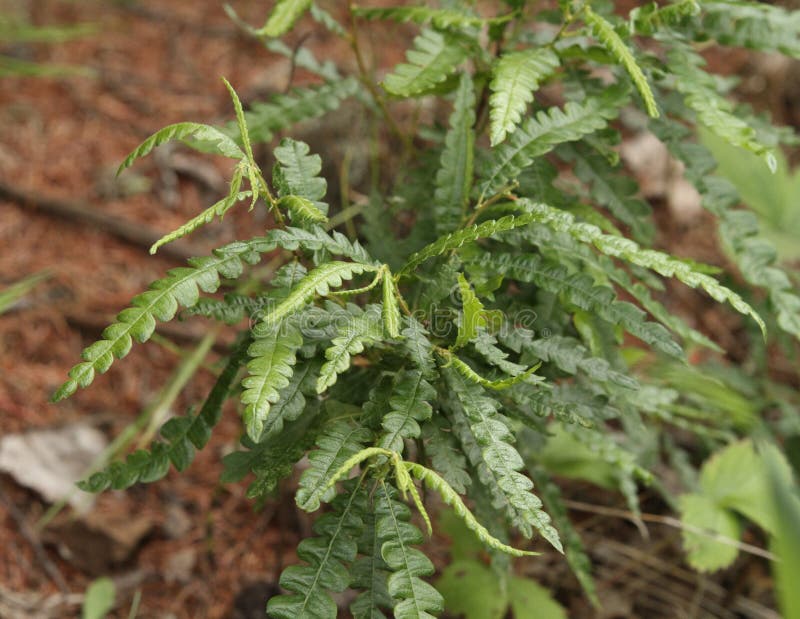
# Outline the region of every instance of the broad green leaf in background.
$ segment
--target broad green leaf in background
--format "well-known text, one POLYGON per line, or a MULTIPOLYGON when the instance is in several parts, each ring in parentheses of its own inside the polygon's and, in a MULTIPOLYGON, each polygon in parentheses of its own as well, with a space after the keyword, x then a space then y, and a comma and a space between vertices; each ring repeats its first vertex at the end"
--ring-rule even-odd
POLYGON ((455 615, 463 616, 467 619, 502 619, 508 606, 508 601, 502 590, 496 575, 492 572, 491 568, 474 559, 465 559, 453 562, 444 569, 441 576, 436 582, 436 587, 444 597, 446 608, 455 615))
POLYGON ((116 591, 114 583, 109 577, 102 577, 93 581, 89 586, 85 594, 82 612, 82 619, 103 619, 114 606, 116 591))
POLYGON ((711 498, 697 494, 685 494, 680 499, 681 520, 687 527, 683 532, 683 542, 689 564, 695 569, 702 572, 713 571, 726 567, 734 561, 738 553, 737 547, 733 544, 724 543, 715 539, 715 535, 727 538, 734 542, 739 539, 741 529, 738 519, 734 513, 717 505, 711 498))
MULTIPOLYGON (((790 488, 793 482, 791 469, 785 457, 775 445, 769 444, 760 445, 757 452, 750 440, 741 440, 717 452, 702 466, 698 492, 684 495, 679 499, 682 522, 688 525, 683 534, 689 562, 695 568, 702 571, 711 571, 729 566, 737 556, 736 546, 741 530, 737 514, 744 516, 772 535, 779 535, 782 530, 783 516, 774 497, 774 485, 790 488), (729 538, 732 544, 715 540, 714 535, 729 538), (695 529, 707 530, 710 534, 704 535, 695 529)), ((787 509, 800 510, 800 498, 790 493, 786 499, 787 509)))
POLYGON ((765 166, 761 157, 750 152, 732 145, 708 130, 700 130, 701 142, 713 153, 718 164, 717 173, 727 179, 734 185, 742 200, 758 216, 762 234, 774 244, 780 259, 791 262, 800 258, 800 244, 797 240, 800 236, 800 170, 790 170, 786 157, 779 149, 775 149, 777 168, 774 174, 765 166))
POLYGON ((552 598, 548 590, 532 580, 514 576, 509 582, 508 595, 511 608, 515 619, 568 619, 565 609, 552 598))

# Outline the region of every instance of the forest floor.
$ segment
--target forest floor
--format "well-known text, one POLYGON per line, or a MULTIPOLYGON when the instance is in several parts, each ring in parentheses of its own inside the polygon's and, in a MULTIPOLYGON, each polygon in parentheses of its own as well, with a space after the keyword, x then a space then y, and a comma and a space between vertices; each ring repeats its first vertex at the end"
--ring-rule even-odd
MULTIPOLYGON (((20 58, 89 69, 87 75, 0 78, 0 289, 35 272, 48 277, 0 318, 0 437, 46 428, 65 432, 80 424, 94 428, 110 441, 158 399, 160 387, 172 377, 181 360, 172 342, 191 350, 207 333, 202 321, 188 320, 159 330, 160 340, 139 347, 87 390, 56 406, 48 401, 80 354, 138 291, 189 255, 202 254, 230 240, 252 236, 267 223, 243 209, 155 257, 146 252, 153 235, 173 229, 223 194, 231 164, 178 148, 165 148, 116 180, 115 167, 142 139, 167 124, 187 120, 216 123, 232 118, 231 103, 219 76, 226 76, 246 101, 302 83, 307 76, 293 74, 286 60, 268 52, 229 20, 218 0, 144 0, 128 2, 33 0, 8 3, 39 25, 91 23, 96 30, 76 40, 51 45, 17 44, 4 51, 20 58), (105 218, 101 223, 86 223, 95 214, 105 218)), ((283 498, 258 511, 245 497, 246 484, 219 484, 220 458, 236 446, 241 426, 232 408, 224 417, 212 441, 183 475, 171 473, 162 482, 99 495, 89 513, 78 516, 66 507, 45 527, 38 526, 51 505, 13 476, 0 474, 0 617, 79 617, 84 590, 97 576, 112 575, 118 587, 116 617, 127 617, 133 597, 140 598, 138 617, 263 617, 264 599, 274 592, 281 569, 296 559, 293 548, 310 523, 293 505, 287 486, 283 498)), ((625 516, 622 499, 571 483, 565 492, 595 564, 603 611, 591 611, 560 557, 550 554, 518 568, 551 588, 572 617, 775 617, 768 562, 747 557, 722 574, 708 578, 692 572, 682 560, 679 531, 655 523, 646 539, 625 516), (591 511, 599 504, 613 512, 591 511)), ((713 262, 716 256, 694 255, 708 245, 708 222, 674 224, 662 242, 682 255, 713 262)), ((201 401, 213 383, 213 373, 202 368, 170 407, 179 412, 201 401)), ((230 2, 244 20, 257 25, 264 20, 264 4, 241 0, 230 2)), ((340 44, 314 33, 310 43, 333 59, 350 57, 340 44)), ((210 369, 232 336, 224 330, 206 362, 210 369)), ((664 504, 643 493, 643 509, 665 513, 664 504)), ((384 54, 384 61, 393 64, 402 48, 384 54)), ((790 120, 771 101, 766 101, 782 122, 790 120)), ((736 66, 746 67, 750 57, 744 55, 736 66)), ((711 331, 719 316, 707 317, 711 331)))

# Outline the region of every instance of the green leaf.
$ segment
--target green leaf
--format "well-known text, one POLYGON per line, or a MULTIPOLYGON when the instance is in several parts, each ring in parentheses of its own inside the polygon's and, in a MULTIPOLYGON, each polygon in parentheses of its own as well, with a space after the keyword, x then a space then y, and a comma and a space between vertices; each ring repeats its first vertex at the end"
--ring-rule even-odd
POLYGON ((436 29, 463 29, 471 27, 478 27, 488 24, 495 24, 502 23, 508 20, 511 15, 492 18, 485 18, 473 16, 468 13, 453 9, 442 9, 423 6, 403 6, 399 7, 375 8, 371 7, 354 7, 354 14, 366 19, 377 20, 382 19, 403 22, 413 22, 419 24, 431 23, 436 29))
POLYGON ((660 114, 653 93, 641 68, 637 62, 633 54, 611 24, 602 16, 594 12, 587 4, 583 13, 586 23, 591 26, 593 34, 617 62, 625 68, 638 91, 645 105, 646 110, 651 117, 658 118, 660 114))
POLYGON ((235 159, 245 159, 245 154, 232 138, 213 126, 189 122, 184 122, 167 126, 149 137, 130 153, 118 168, 117 175, 129 167, 136 160, 147 155, 155 148, 174 139, 182 139, 191 137, 213 145, 213 152, 235 159))
POLYGON ((171 418, 162 427, 160 433, 166 442, 158 441, 153 442, 149 451, 139 450, 128 456, 125 461, 112 463, 107 469, 93 474, 87 479, 78 483, 81 489, 91 492, 100 492, 110 487, 117 489, 124 489, 138 482, 151 482, 161 478, 168 473, 170 462, 179 471, 185 470, 194 459, 195 451, 203 449, 209 441, 213 429, 220 420, 223 405, 229 395, 240 368, 244 363, 251 340, 246 336, 235 346, 228 361, 198 414, 171 418))
POLYGON ((654 226, 650 220, 652 212, 648 204, 636 196, 639 190, 637 183, 627 174, 616 174, 617 170, 599 153, 584 147, 569 145, 564 145, 557 150, 559 155, 574 165, 574 173, 584 182, 591 186, 591 192, 595 202, 606 208, 618 220, 630 228, 632 237, 640 242, 651 243, 655 233, 654 226))
POLYGON ((475 119, 475 98, 474 85, 467 72, 461 74, 455 97, 454 109, 449 120, 450 126, 445 138, 445 145, 440 158, 440 167, 436 175, 436 188, 434 194, 434 211, 437 234, 445 234, 458 228, 466 211, 473 182, 474 151, 475 135, 474 129, 475 119))
POLYGON ((264 26, 255 33, 269 37, 278 37, 284 35, 292 28, 294 24, 312 4, 312 0, 278 0, 273 10, 264 26))
POLYGON ((245 263, 254 264, 260 260, 260 253, 275 248, 258 238, 247 242, 235 242, 214 251, 214 256, 189 259, 189 267, 170 269, 166 277, 152 283, 149 290, 138 295, 131 302, 132 306, 118 314, 115 322, 104 330, 101 339, 85 349, 82 354, 84 362, 78 364, 69 371, 69 379, 54 393, 53 400, 58 401, 70 396, 80 387, 86 387, 93 382, 96 373, 103 373, 109 369, 115 358, 121 359, 130 351, 133 338, 141 343, 147 341, 155 330, 155 320, 167 321, 173 318, 179 306, 190 307, 196 304, 199 298, 199 290, 210 293, 216 291, 219 285, 219 277, 236 278, 242 273, 245 263))
POLYGON ((691 264, 654 250, 643 249, 634 241, 618 236, 604 234, 598 227, 591 224, 576 222, 573 215, 546 205, 534 203, 526 199, 520 199, 517 203, 531 214, 535 214, 536 221, 546 224, 556 230, 568 233, 582 243, 590 243, 603 253, 652 270, 666 277, 673 277, 690 287, 702 289, 718 302, 727 302, 740 313, 750 316, 759 326, 763 334, 766 335, 766 326, 758 313, 737 294, 706 274, 693 269, 691 264))
POLYGON ((426 381, 422 371, 416 370, 404 371, 398 373, 389 402, 389 410, 385 414, 381 423, 383 429, 385 433, 379 441, 379 446, 388 450, 402 453, 404 439, 420 438, 420 428, 419 423, 429 420, 432 415, 432 406, 428 403, 436 398, 436 392, 430 383, 426 381))
POLYGON ((517 255, 500 252, 485 252, 473 261, 482 268, 489 268, 517 281, 534 283, 541 288, 559 296, 563 302, 594 313, 600 318, 614 325, 619 325, 633 335, 663 353, 679 359, 684 359, 684 351, 671 337, 665 328, 658 324, 647 320, 644 312, 632 304, 617 300, 612 288, 605 286, 596 286, 589 275, 582 273, 572 273, 558 264, 535 255, 517 255))
POLYGON ((378 536, 382 540, 381 555, 391 573, 388 580, 388 592, 396 600, 392 615, 398 619, 431 619, 443 610, 443 599, 436 589, 420 578, 434 573, 434 566, 428 558, 413 546, 423 541, 423 534, 410 521, 410 512, 406 506, 395 499, 393 489, 390 490, 385 482, 381 481, 378 485, 375 498, 378 536))
POLYGON ((113 609, 116 595, 116 588, 114 583, 109 577, 101 577, 91 582, 85 593, 82 611, 82 619, 103 619, 113 609))
POLYGON ((511 577, 508 586, 508 598, 515 619, 567 619, 566 611, 560 604, 555 601, 548 590, 530 579, 518 577, 511 577))
POLYGON ((486 326, 486 319, 484 313, 484 307, 463 275, 459 272, 458 279, 459 290, 462 302, 462 318, 459 326, 456 340, 454 345, 454 349, 462 347, 474 339, 477 335, 480 328, 486 326))
POLYGON ((524 122, 507 141, 492 151, 490 159, 483 168, 481 190, 482 198, 492 195, 534 162, 536 158, 550 151, 557 145, 564 142, 574 141, 605 127, 609 119, 615 118, 628 99, 628 90, 619 84, 606 89, 602 96, 588 98, 582 103, 567 103, 563 111, 558 108, 550 108, 546 111, 541 111, 524 122))
POLYGON ((702 572, 716 571, 732 564, 738 553, 736 545, 742 532, 738 520, 732 512, 720 506, 711 498, 696 494, 687 494, 680 497, 679 502, 682 522, 686 525, 682 533, 683 543, 690 565, 695 569, 702 572), (720 538, 728 542, 719 541, 720 538))
POLYGON ((306 565, 288 567, 281 573, 280 586, 293 593, 271 597, 267 606, 267 614, 277 619, 335 619, 337 615, 337 606, 328 592, 341 592, 350 584, 350 574, 347 566, 355 560, 357 552, 357 541, 365 527, 361 516, 367 511, 364 492, 354 479, 343 494, 338 496, 333 503, 333 510, 319 518, 313 526, 318 537, 304 539, 297 548, 298 556, 306 565))
POLYGON ((441 237, 417 252, 411 255, 406 263, 397 274, 400 277, 407 275, 428 259, 438 256, 481 238, 489 237, 501 232, 509 231, 515 228, 527 225, 534 221, 535 216, 527 214, 510 215, 494 220, 490 220, 461 229, 441 237))
POLYGON ((523 465, 522 459, 512 445, 513 437, 505 419, 497 412, 497 402, 484 395, 480 387, 468 382, 458 373, 448 370, 445 374, 447 382, 468 421, 470 430, 481 450, 479 472, 484 483, 491 483, 497 496, 504 502, 513 522, 529 538, 534 528, 557 549, 563 552, 557 531, 551 526, 549 516, 543 511, 541 502, 531 491, 533 483, 519 471, 523 465))
POLYGON ((382 278, 382 313, 384 328, 387 336, 391 338, 397 338, 400 334, 400 327, 401 319, 399 307, 397 299, 397 288, 390 271, 384 268, 382 278))
POLYGON ((794 287, 786 273, 775 266, 777 258, 774 248, 764 239, 759 237, 758 221, 753 213, 733 208, 739 201, 731 182, 708 174, 714 166, 714 162, 707 149, 686 141, 687 131, 682 125, 661 121, 652 127, 657 136, 668 145, 675 156, 685 163, 687 177, 700 191, 703 198, 702 205, 720 219, 719 233, 726 248, 732 255, 747 283, 768 290, 770 302, 777 314, 778 327, 800 339, 800 298, 794 292, 794 287))
POLYGON ((703 58, 686 45, 674 48, 667 54, 669 71, 674 75, 674 88, 684 96, 685 104, 696 113, 698 122, 715 134, 732 145, 745 149, 761 157, 772 172, 776 169, 777 163, 770 149, 759 141, 755 130, 734 113, 733 105, 719 94, 714 78, 702 68, 705 63, 703 58))
POLYGON ((337 382, 337 376, 347 370, 350 366, 351 356, 361 353, 366 345, 380 341, 383 337, 382 322, 375 306, 370 306, 359 316, 354 317, 339 329, 338 336, 332 340, 331 345, 325 352, 326 361, 322 367, 317 383, 317 393, 321 393, 337 382))
POLYGON ((291 214, 293 221, 303 222, 326 223, 328 219, 317 206, 314 202, 306 198, 294 195, 287 195, 280 198, 277 203, 279 207, 288 210, 291 214))
POLYGON ((381 547, 384 540, 378 535, 377 521, 378 517, 378 506, 373 501, 364 515, 364 528, 361 536, 358 541, 358 552, 360 556, 352 565, 350 569, 351 579, 351 589, 362 590, 350 606, 350 610, 355 619, 387 619, 383 610, 391 610, 395 604, 388 590, 389 569, 381 554, 381 547))
POLYGON ((333 261, 323 264, 312 271, 305 277, 301 281, 281 303, 266 313, 264 317, 264 324, 277 325, 288 316, 301 309, 313 299, 316 295, 325 296, 329 294, 331 288, 341 286, 344 280, 348 280, 358 274, 365 272, 376 272, 378 268, 363 264, 333 261))
POLYGON ((491 145, 495 146, 503 141, 507 135, 514 132, 541 81, 554 72, 559 65, 558 56, 548 48, 531 48, 524 51, 505 53, 494 64, 490 87, 493 93, 489 99, 491 124, 491 145))
POLYGON ((709 2, 705 1, 701 3, 702 13, 701 18, 690 23, 687 29, 699 40, 713 39, 724 45, 731 45, 766 51, 777 51, 795 58, 800 58, 800 12, 779 6, 756 2, 728 0, 729 1, 709 2))
POLYGON ((253 441, 258 442, 267 423, 271 406, 280 399, 280 390, 288 386, 292 375, 298 349, 302 346, 303 340, 299 329, 287 320, 280 324, 264 323, 257 324, 253 330, 254 340, 247 352, 251 359, 247 366, 249 375, 241 382, 244 389, 241 400, 244 405, 243 420, 248 435, 253 441))
POLYGON ((490 568, 476 559, 462 559, 451 563, 444 570, 436 582, 436 587, 444 597, 448 612, 470 619, 502 619, 506 612, 508 604, 506 593, 490 568))
POLYGON ((390 94, 402 97, 413 97, 425 92, 445 80, 468 55, 467 49, 463 43, 456 35, 438 32, 430 29, 425 29, 414 39, 414 47, 406 52, 408 63, 396 66, 393 72, 384 79, 383 86, 390 94))
POLYGON ((157 241, 150 248, 149 253, 154 255, 161 246, 188 235, 203 226, 211 222, 215 217, 222 218, 235 204, 252 196, 252 191, 239 191, 241 184, 242 174, 239 167, 234 175, 229 194, 198 215, 157 241))
POLYGON ((312 512, 320 508, 320 501, 329 501, 334 495, 334 491, 329 482, 347 460, 364 449, 364 444, 371 439, 371 433, 367 429, 342 420, 329 420, 317 441, 318 449, 309 454, 309 467, 302 475, 296 495, 296 504, 305 511, 312 512))
MULTIPOLYGON (((354 77, 342 77, 331 75, 327 67, 318 66, 308 50, 302 47, 296 50, 289 48, 286 53, 298 67, 312 70, 323 71, 326 80, 331 80, 319 85, 294 88, 287 94, 277 93, 265 100, 254 102, 244 114, 251 140, 254 144, 271 142, 276 133, 301 122, 317 118, 338 110, 342 102, 359 92, 359 81, 354 77)), ((224 131, 233 136, 235 128, 228 124, 224 131)), ((281 52, 268 44, 270 50, 281 52)), ((278 40, 269 42, 277 45, 278 40)))
POLYGON ((467 469, 467 462, 462 450, 446 420, 440 415, 436 415, 422 426, 422 432, 425 439, 426 454, 430 460, 431 465, 456 492, 464 494, 472 481, 467 469))
POLYGON ((321 156, 315 154, 309 155, 310 147, 305 143, 288 138, 284 138, 274 152, 277 163, 274 173, 276 185, 281 196, 294 196, 306 199, 312 203, 314 208, 320 212, 316 215, 306 213, 303 218, 318 221, 327 221, 328 205, 322 201, 327 191, 327 181, 319 176, 322 168, 321 156))
POLYGON ((455 513, 464 523, 469 530, 473 531, 480 541, 490 548, 512 556, 532 556, 540 553, 521 550, 503 543, 492 535, 477 519, 474 515, 466 506, 461 498, 451 486, 440 476, 435 472, 416 463, 404 462, 403 464, 413 476, 425 483, 428 488, 437 492, 445 504, 453 507, 455 513))

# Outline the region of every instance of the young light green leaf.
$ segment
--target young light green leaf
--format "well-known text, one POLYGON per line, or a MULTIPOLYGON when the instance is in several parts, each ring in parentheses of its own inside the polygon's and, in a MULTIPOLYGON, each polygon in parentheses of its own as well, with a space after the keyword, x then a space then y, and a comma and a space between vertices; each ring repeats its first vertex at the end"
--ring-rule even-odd
POLYGON ((387 335, 391 338, 397 338, 400 334, 400 323, 401 319, 397 296, 398 292, 393 278, 388 268, 384 268, 382 278, 382 313, 384 328, 387 335))
POLYGON ((280 198, 277 203, 280 208, 284 208, 292 214, 292 221, 322 223, 327 223, 328 219, 316 206, 314 202, 304 197, 293 195, 287 195, 280 198))
POLYGON ((395 67, 394 71, 384 79, 383 86, 390 94, 402 97, 412 97, 421 94, 445 80, 468 55, 467 48, 457 36, 446 32, 424 29, 420 35, 415 38, 413 47, 406 52, 408 62, 395 67))
POLYGON ((637 62, 633 54, 611 24, 602 16, 593 11, 588 4, 584 6, 583 16, 587 24, 591 26, 593 34, 612 56, 625 68, 638 91, 645 105, 646 110, 651 117, 658 118, 660 114, 653 93, 641 68, 637 62))
POLYGON ((288 385, 292 375, 298 349, 303 345, 303 339, 299 330, 287 321, 280 324, 262 323, 256 325, 253 330, 254 340, 248 351, 251 360, 247 365, 249 374, 241 383, 245 389, 241 397, 242 403, 246 405, 243 415, 243 420, 249 437, 255 442, 259 442, 272 405, 280 399, 279 391, 288 385))
POLYGON ((348 280, 360 273, 377 271, 379 267, 375 267, 357 263, 332 261, 319 266, 303 278, 300 282, 282 302, 264 315, 264 322, 273 325, 280 323, 284 318, 297 311, 310 302, 316 295, 325 296, 329 294, 331 288, 341 286, 344 280, 348 280))
POLYGON ((273 10, 264 26, 260 29, 256 31, 256 34, 269 37, 278 37, 283 35, 289 31, 295 23, 312 4, 312 0, 278 0, 273 10))
MULTIPOLYGON (((118 168, 117 175, 129 167, 136 160, 147 155, 155 148, 174 139, 182 139, 191 137, 212 145, 212 151, 230 158, 239 159, 245 158, 245 154, 232 138, 213 126, 198 123, 184 122, 167 126, 149 137, 130 153, 118 168)), ((188 141, 189 146, 193 145, 188 141)))
POLYGON ((461 498, 445 480, 435 472, 419 464, 405 461, 403 464, 413 476, 425 483, 429 489, 437 492, 441 497, 444 503, 452 507, 458 517, 462 519, 467 527, 476 534, 478 538, 490 548, 514 556, 534 556, 541 553, 526 551, 508 546, 490 534, 488 530, 478 522, 474 515, 466 506, 461 498))
POLYGON ((458 283, 462 304, 462 316, 453 350, 463 347, 477 336, 479 328, 487 326, 486 319, 484 315, 484 307, 465 278, 463 274, 459 273, 458 278, 458 283))
POLYGON ((548 48, 533 48, 525 50, 503 54, 496 62, 493 68, 493 76, 490 85, 492 92, 489 102, 490 107, 491 129, 490 133, 492 146, 501 143, 508 134, 512 133, 520 122, 528 104, 533 100, 533 95, 541 81, 550 75, 559 65, 558 56, 548 48))
POLYGON ((242 179, 242 168, 238 166, 232 180, 230 190, 228 195, 181 226, 163 237, 154 243, 149 250, 150 254, 155 254, 161 246, 190 234, 204 225, 209 223, 216 217, 222 218, 235 204, 252 196, 252 191, 239 191, 242 179))

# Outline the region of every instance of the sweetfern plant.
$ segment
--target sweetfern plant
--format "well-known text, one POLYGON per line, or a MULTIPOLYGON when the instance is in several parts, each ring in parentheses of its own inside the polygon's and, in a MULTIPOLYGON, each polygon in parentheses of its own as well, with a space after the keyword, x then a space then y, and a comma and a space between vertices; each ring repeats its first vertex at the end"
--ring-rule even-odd
POLYGON ((172 270, 138 296, 85 352, 55 396, 58 401, 85 387, 179 312, 237 326, 240 332, 214 388, 198 411, 168 420, 157 441, 81 482, 91 492, 158 480, 173 467, 182 472, 208 443, 226 400, 236 400, 242 424, 241 448, 223 458, 223 481, 251 480, 247 496, 266 501, 301 460, 305 461, 295 496, 298 509, 322 513, 297 550, 300 563, 285 569, 279 581, 284 593, 268 601, 271 617, 336 617, 333 594, 353 588, 349 610, 355 617, 433 617, 443 612, 443 597, 429 581, 436 568, 423 549, 440 509, 451 510, 488 550, 497 579, 511 574, 507 557, 562 552, 590 599, 597 600, 586 550, 570 521, 552 475, 564 472, 557 455, 588 454, 637 514, 640 484, 657 483, 651 472, 662 449, 679 460, 669 429, 679 428, 713 449, 758 426, 767 434, 775 429, 753 417, 736 417, 722 404, 708 411, 657 367, 685 367, 688 350, 720 348, 664 304, 664 278, 673 278, 742 314, 743 333, 758 347, 765 337, 800 338, 800 300, 749 212, 739 209, 734 185, 712 174, 715 161, 696 138, 699 127, 734 147, 752 152, 765 169, 773 168, 780 143, 793 137, 734 107, 699 53, 708 40, 798 55, 797 15, 769 5, 741 2, 646 4, 624 16, 610 2, 565 0, 547 10, 510 0, 480 14, 471 2, 442 2, 440 6, 340 7, 347 24, 312 1, 279 0, 262 28, 250 26, 228 11, 245 33, 319 77, 319 82, 244 108, 228 82, 235 120, 221 127, 189 122, 163 128, 130 153, 120 171, 170 139, 235 161, 229 194, 156 243, 151 250, 193 232, 241 204, 268 212, 268 228, 172 270), (687 164, 686 177, 695 184, 747 286, 713 268, 653 249, 654 223, 615 150, 625 130, 650 130, 687 164), (346 98, 361 106, 391 148, 373 149, 372 178, 355 205, 328 205, 320 157, 291 135, 292 124, 335 112, 346 98), (359 32, 375 19, 412 23, 419 31, 402 63, 378 80, 367 70, 359 32), (351 46, 358 72, 351 76, 305 47, 290 47, 279 39, 294 28, 322 27, 351 46), (271 161, 256 158, 253 143, 272 143, 282 134, 271 161), (408 113, 426 101, 434 116, 408 113), (272 258, 266 271, 249 268, 265 257, 272 258), (390 149, 400 162, 379 160, 390 149))

